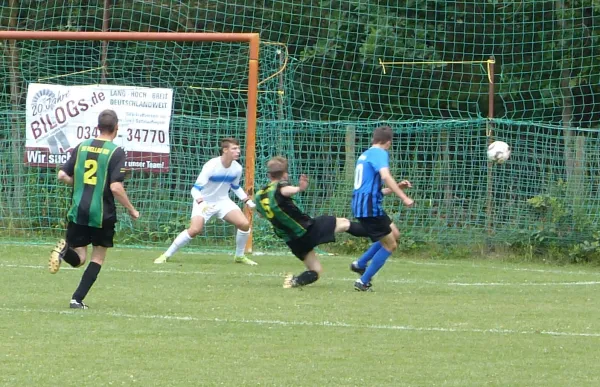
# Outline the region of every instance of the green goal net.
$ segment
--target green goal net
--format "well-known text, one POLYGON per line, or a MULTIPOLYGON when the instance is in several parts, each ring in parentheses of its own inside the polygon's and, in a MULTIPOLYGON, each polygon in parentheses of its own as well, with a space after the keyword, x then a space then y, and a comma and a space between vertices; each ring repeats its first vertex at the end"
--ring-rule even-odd
MULTIPOLYGON (((600 4, 595 0, 567 1, 362 1, 247 1, 175 2, 168 0, 145 2, 126 0, 93 5, 80 0, 39 2, 9 0, 0 7, 0 29, 73 31, 212 32, 259 33, 261 38, 256 145, 256 185, 265 184, 265 162, 278 153, 289 158, 293 176, 306 172, 313 178, 310 190, 298 199, 310 214, 329 213, 349 217, 353 162, 369 145, 369 132, 379 124, 391 125, 398 135, 390 156, 395 177, 411 179, 416 206, 406 210, 393 198, 386 199, 386 207, 410 240, 465 244, 483 241, 512 244, 593 241, 598 221, 598 129, 600 125, 600 4), (495 139, 506 141, 514 148, 510 161, 503 165, 489 165, 486 159, 486 144, 495 139)), ((122 213, 121 243, 164 246, 187 224, 190 207, 189 189, 204 162, 218 153, 217 144, 220 136, 236 136, 246 145, 247 48, 245 44, 114 42, 104 48, 101 42, 0 42, 0 178, 0 224, 4 238, 46 240, 62 233, 68 190, 55 182, 56 169, 35 167, 25 163, 26 92, 30 83, 50 83, 68 86, 100 84, 173 89, 173 106, 169 131, 170 149, 169 170, 161 173, 132 170, 126 186, 145 217, 133 226, 122 213)), ((204 236, 196 241, 197 246, 229 246, 233 229, 212 221, 204 236)), ((254 219, 254 242, 260 246, 272 246, 273 238, 263 220, 254 219)))
MULTIPOLYGON (((63 235, 70 198, 70 188, 57 184, 57 171, 70 149, 80 141, 96 135, 97 113, 90 113, 105 101, 120 115, 119 136, 114 140, 118 145, 128 144, 126 189, 143 217, 134 223, 119 206, 118 242, 136 245, 164 245, 188 226, 191 209, 190 191, 204 163, 220 154, 219 139, 226 137, 237 137, 244 147, 247 140, 249 46, 247 42, 190 42, 110 41, 26 40, 6 44, 5 49, 11 54, 3 56, 2 71, 13 87, 2 94, 2 141, 1 174, 3 194, 0 205, 0 225, 3 229, 3 239, 45 240, 63 235)), ((259 114, 264 117, 276 116, 280 109, 277 90, 279 80, 272 80, 281 67, 281 47, 275 44, 263 44, 261 51, 264 56, 260 73, 259 114)), ((233 228, 217 221, 208 224, 204 235, 195 241, 196 245, 209 247, 233 245, 233 228)))

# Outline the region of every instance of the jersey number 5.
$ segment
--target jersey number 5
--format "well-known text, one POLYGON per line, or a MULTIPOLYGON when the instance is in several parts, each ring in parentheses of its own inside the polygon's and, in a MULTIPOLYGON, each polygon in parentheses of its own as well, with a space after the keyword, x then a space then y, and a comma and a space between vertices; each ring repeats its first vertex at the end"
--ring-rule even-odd
POLYGON ((83 182, 84 180, 84 184, 92 185, 96 185, 97 183, 97 179, 96 174, 98 166, 97 161, 92 159, 87 159, 89 160, 85 160, 85 165, 84 163, 85 168, 84 177, 83 182))
POLYGON ((354 184, 354 189, 358 189, 360 188, 362 184, 363 172, 363 164, 358 164, 355 169, 354 184))
POLYGON ((270 207, 269 198, 265 198, 260 201, 260 203, 262 208, 264 209, 266 217, 270 219, 274 217, 274 214, 270 207))

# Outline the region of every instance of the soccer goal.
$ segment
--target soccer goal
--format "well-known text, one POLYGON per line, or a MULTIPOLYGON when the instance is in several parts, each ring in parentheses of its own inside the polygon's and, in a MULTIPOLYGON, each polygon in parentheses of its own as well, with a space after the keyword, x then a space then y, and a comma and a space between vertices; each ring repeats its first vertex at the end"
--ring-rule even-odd
MULTIPOLYGON (((3 144, 0 176, 3 193, 0 205, 0 226, 5 229, 4 236, 13 239, 24 237, 43 240, 62 234, 69 200, 68 189, 57 184, 56 170, 69 156, 69 151, 84 139, 95 136, 98 113, 104 109, 114 109, 119 117, 119 136, 114 141, 126 149, 128 173, 126 187, 143 217, 133 225, 124 213, 120 215, 118 242, 142 245, 164 245, 188 225, 191 207, 190 190, 205 161, 219 155, 219 138, 236 137, 242 144, 243 185, 247 191, 253 191, 254 181, 259 72, 259 35, 253 33, 76 32, 32 31, 0 31, 1 50, 0 71, 8 81, 0 97, 0 103, 9 114, 0 119, 8 138, 3 144)), ((233 246, 233 228, 213 220, 195 243, 204 246, 233 246)))

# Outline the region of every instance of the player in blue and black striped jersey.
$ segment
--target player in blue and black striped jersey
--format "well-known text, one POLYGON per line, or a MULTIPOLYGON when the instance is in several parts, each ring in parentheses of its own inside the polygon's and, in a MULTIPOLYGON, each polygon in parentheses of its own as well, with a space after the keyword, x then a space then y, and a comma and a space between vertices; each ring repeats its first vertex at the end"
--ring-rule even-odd
POLYGON ((388 149, 391 147, 393 136, 392 128, 385 126, 375 128, 372 141, 372 146, 359 157, 356 164, 352 200, 352 208, 353 214, 365 228, 370 238, 374 242, 361 258, 351 264, 351 270, 362 275, 355 283, 355 289, 361 291, 370 291, 372 278, 381 268, 396 248, 399 232, 397 228, 383 209, 383 196, 392 193, 396 194, 406 206, 412 206, 413 200, 407 196, 403 190, 412 186, 408 179, 397 183, 390 173, 388 149), (383 188, 384 182, 387 187, 383 188))

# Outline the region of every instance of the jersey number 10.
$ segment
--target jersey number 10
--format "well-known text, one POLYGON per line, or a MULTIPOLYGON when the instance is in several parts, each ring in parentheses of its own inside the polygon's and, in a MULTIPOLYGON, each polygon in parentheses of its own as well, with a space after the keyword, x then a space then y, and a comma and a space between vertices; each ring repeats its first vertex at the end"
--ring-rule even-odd
POLYGON ((363 172, 363 164, 358 164, 355 169, 354 184, 354 189, 358 189, 360 188, 362 184, 363 172))

